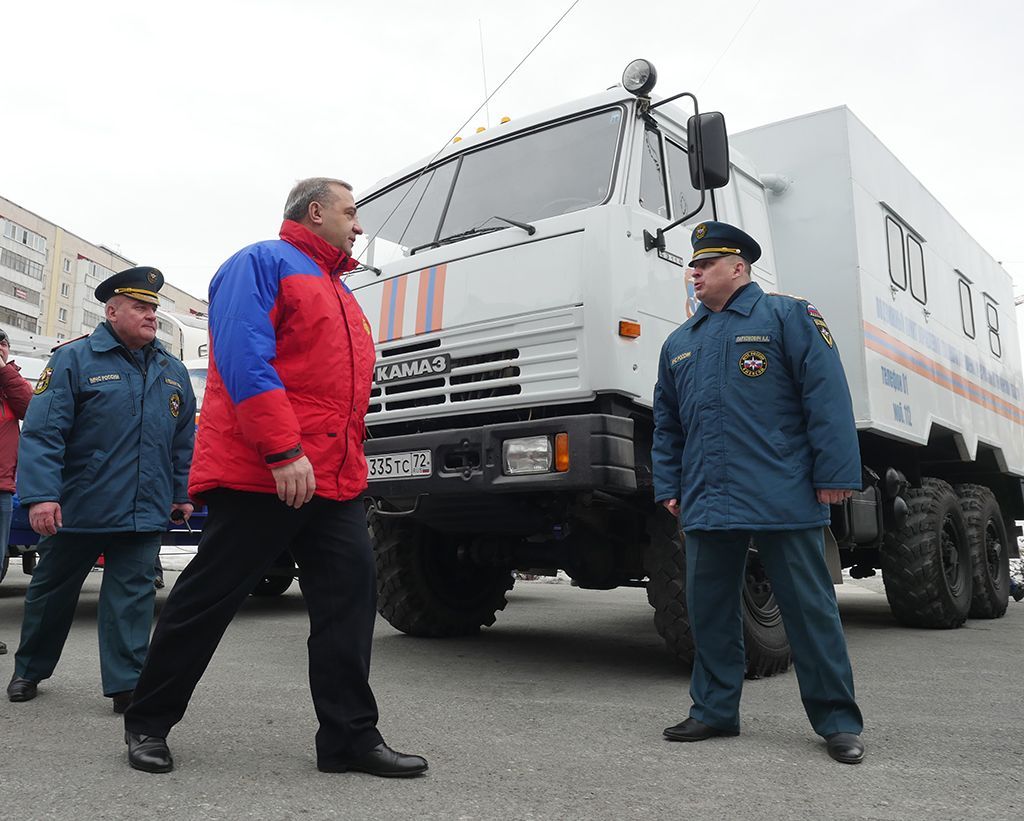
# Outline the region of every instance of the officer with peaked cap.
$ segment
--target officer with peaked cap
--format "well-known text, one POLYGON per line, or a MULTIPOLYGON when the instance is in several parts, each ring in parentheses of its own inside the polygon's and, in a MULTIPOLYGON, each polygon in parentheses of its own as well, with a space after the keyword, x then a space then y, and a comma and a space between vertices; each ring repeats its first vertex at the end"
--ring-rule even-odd
POLYGON ((40 560, 27 591, 20 645, 15 657, 15 673, 6 691, 11 702, 27 702, 36 696, 38 683, 53 674, 68 634, 81 587, 101 552, 105 557, 98 616, 102 688, 117 713, 126 709, 146 655, 154 609, 154 565, 171 513, 179 509, 186 518, 193 512, 186 489, 193 444, 195 399, 185 366, 158 342, 156 311, 164 276, 154 267, 137 267, 112 275, 95 289, 96 299, 105 304, 105 320, 90 334, 57 347, 37 383, 22 429, 17 484, 21 504, 28 506, 30 525, 41 537, 38 547, 40 560))
POLYGON ((852 672, 829 571, 824 558, 823 527, 829 523, 829 504, 839 504, 861 486, 861 463, 850 394, 835 342, 820 312, 804 299, 764 292, 751 278, 751 266, 762 254, 759 244, 741 229, 723 222, 700 223, 691 234, 694 292, 701 305, 663 344, 654 401, 655 428, 653 454, 655 499, 677 518, 685 537, 686 601, 695 644, 689 718, 663 732, 670 741, 697 741, 740 733, 739 705, 745 666, 741 597, 749 542, 753 539, 779 605, 791 647, 805 710, 815 731, 826 739, 828 755, 845 764, 863 760, 862 716, 854 698, 852 672))

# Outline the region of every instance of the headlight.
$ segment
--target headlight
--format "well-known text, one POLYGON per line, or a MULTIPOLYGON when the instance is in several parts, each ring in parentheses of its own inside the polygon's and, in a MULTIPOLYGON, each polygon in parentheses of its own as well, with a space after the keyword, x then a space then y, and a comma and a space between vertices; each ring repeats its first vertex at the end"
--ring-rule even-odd
POLYGON ((638 59, 631 62, 626 68, 622 76, 622 84, 625 89, 636 96, 647 96, 654 88, 657 78, 657 72, 652 63, 643 59, 638 59))
POLYGON ((534 474, 550 472, 552 465, 552 447, 550 438, 546 435, 504 440, 502 451, 503 457, 503 474, 508 475, 534 474))

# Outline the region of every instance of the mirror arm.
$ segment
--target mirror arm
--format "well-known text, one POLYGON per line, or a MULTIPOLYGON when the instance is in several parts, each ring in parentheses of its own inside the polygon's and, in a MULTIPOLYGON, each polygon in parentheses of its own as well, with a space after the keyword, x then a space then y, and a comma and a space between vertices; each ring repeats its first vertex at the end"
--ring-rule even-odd
POLYGON ((704 175, 703 150, 701 133, 699 107, 695 95, 689 92, 683 92, 658 102, 650 107, 650 110, 682 97, 689 97, 693 103, 696 131, 694 143, 697 154, 698 174, 700 193, 700 199, 696 209, 684 215, 652 234, 645 229, 643 233, 645 253, 655 249, 659 251, 665 250, 665 233, 683 223, 701 211, 705 204, 706 194, 704 175))

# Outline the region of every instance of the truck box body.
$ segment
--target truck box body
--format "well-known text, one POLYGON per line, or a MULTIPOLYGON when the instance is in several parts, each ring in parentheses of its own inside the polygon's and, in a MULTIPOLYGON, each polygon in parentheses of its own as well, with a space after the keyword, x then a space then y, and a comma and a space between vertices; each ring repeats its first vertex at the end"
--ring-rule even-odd
POLYGON ((1024 418, 1021 411, 1022 376, 1011 278, 881 142, 844 106, 734 134, 730 142, 753 160, 762 174, 777 174, 789 183, 784 193, 767 195, 781 291, 810 298, 826 317, 838 343, 851 388, 858 428, 923 446, 934 436, 950 435, 961 460, 973 462, 987 449, 1003 472, 1024 476, 1024 418))

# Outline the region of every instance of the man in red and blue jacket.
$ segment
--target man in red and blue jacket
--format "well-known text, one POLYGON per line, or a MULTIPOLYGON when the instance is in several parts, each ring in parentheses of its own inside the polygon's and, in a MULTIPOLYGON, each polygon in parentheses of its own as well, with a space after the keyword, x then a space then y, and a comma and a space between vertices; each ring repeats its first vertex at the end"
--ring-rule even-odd
POLYGON ((208 517, 197 554, 175 584, 158 621, 147 660, 125 719, 130 766, 150 772, 168 772, 174 767, 165 736, 181 717, 233 614, 286 548, 292 548, 310 617, 309 681, 320 726, 316 738, 317 768, 329 772, 356 770, 382 776, 412 776, 427 770, 426 760, 389 749, 376 728, 378 712, 368 679, 376 600, 375 568, 361 495, 368 483, 363 443, 375 353, 370 325, 341 276, 356 265, 350 253, 360 229, 350 185, 339 180, 315 178, 299 182, 289 195, 279 239, 257 243, 240 250, 221 267, 210 284, 210 354, 208 382, 198 429, 188 491, 208 505, 208 517))

